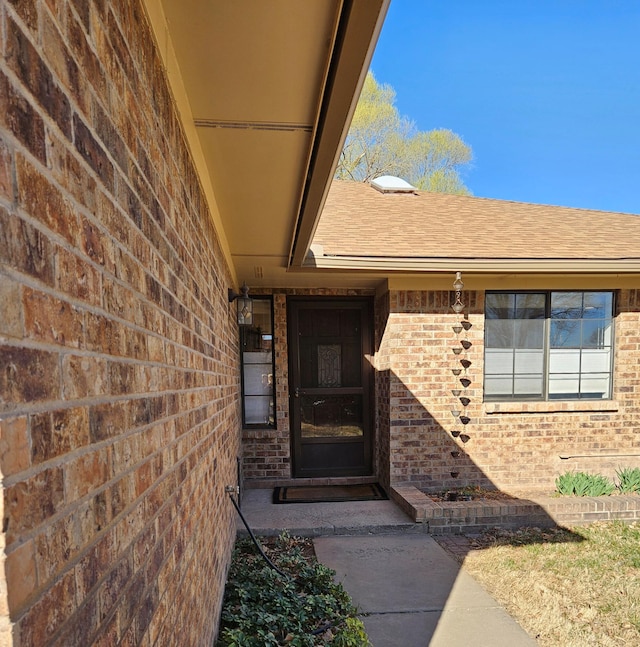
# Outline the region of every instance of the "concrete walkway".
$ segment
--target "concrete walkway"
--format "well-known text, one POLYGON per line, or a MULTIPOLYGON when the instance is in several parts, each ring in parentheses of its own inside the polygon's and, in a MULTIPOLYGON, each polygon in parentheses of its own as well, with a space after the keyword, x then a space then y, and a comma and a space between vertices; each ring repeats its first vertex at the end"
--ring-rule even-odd
MULTIPOLYGON (((537 644, 475 580, 418 524, 413 522, 390 501, 272 505, 271 490, 247 490, 242 501, 242 511, 254 533, 274 535, 286 528, 292 535, 313 537, 318 561, 332 568, 362 613, 367 632, 374 647, 532 647, 537 644)), ((244 528, 239 519, 239 533, 244 528)))
POLYGON ((490 595, 443 550, 430 535, 335 536, 315 538, 314 543, 318 560, 336 571, 337 577, 364 615, 363 620, 373 647, 530 647, 537 644, 490 595))

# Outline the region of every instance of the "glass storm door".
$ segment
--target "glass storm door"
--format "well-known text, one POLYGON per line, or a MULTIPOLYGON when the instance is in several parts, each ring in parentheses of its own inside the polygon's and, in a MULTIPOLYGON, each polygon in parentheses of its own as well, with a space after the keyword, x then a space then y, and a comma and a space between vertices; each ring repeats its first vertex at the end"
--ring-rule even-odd
POLYGON ((371 408, 372 368, 368 360, 371 350, 371 305, 369 300, 353 298, 345 301, 332 300, 290 299, 289 304, 289 341, 291 421, 292 427, 293 471, 295 477, 357 476, 371 474, 372 419, 371 408))

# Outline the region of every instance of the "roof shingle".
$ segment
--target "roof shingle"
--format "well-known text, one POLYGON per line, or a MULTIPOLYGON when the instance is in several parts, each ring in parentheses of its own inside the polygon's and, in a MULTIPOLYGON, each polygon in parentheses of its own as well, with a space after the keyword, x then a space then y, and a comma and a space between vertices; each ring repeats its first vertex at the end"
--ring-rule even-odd
POLYGON ((364 257, 409 258, 539 259, 640 259, 640 216, 635 215, 417 191, 413 194, 384 194, 364 183, 335 180, 332 184, 313 242, 322 246, 325 255, 364 257))

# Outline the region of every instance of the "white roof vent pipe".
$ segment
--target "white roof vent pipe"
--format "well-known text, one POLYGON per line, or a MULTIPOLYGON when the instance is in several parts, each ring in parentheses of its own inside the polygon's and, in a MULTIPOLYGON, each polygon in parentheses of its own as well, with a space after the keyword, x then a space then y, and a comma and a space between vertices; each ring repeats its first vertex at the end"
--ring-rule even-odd
POLYGON ((413 193, 418 189, 401 178, 386 175, 378 177, 371 181, 371 186, 382 193, 413 193))

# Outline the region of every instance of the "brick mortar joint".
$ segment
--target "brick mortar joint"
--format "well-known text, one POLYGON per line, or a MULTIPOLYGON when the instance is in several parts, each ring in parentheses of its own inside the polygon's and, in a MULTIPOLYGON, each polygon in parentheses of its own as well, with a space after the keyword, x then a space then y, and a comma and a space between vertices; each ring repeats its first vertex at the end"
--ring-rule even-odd
MULTIPOLYGON (((16 140, 17 147, 37 170, 56 188, 69 204, 73 204, 76 212, 84 217, 108 237, 114 247, 131 258, 145 273, 148 268, 143 265, 141 261, 107 231, 101 221, 96 218, 91 210, 79 203, 75 198, 55 177, 49 168, 32 156, 26 147, 16 140)), ((48 228, 40 221, 34 218, 20 207, 16 200, 10 204, 9 212, 14 212, 31 225, 35 227, 62 248, 76 256, 80 249, 72 245, 64 237, 48 228)), ((126 219, 132 230, 140 233, 151 251, 159 255, 157 250, 140 230, 115 198, 111 199, 108 191, 101 189, 102 194, 121 214, 126 219)), ((190 254, 188 259, 180 259, 180 250, 175 249, 164 232, 158 227, 165 243, 174 252, 190 278, 195 282, 197 278, 190 270, 190 266, 197 267, 195 260, 190 254)), ((120 281, 116 276, 108 272, 104 267, 83 253, 81 257, 83 261, 94 268, 102 275, 107 276, 116 282, 120 281)), ((63 137, 65 148, 76 159, 85 166, 89 173, 93 172, 87 163, 63 137)), ((171 271, 176 281, 191 295, 191 291, 178 275, 171 271)), ((137 160, 128 149, 128 156, 136 165, 141 177, 145 177, 142 171, 137 165, 137 160)), ((147 218, 153 221, 147 205, 141 202, 147 218)), ((87 126, 98 142, 102 142, 95 130, 87 126)), ((128 181, 127 177, 122 175, 133 194, 138 195, 128 181)), ((147 183, 157 201, 160 197, 153 191, 153 187, 147 183)), ((94 179, 101 185, 100 178, 94 174, 94 179)), ((209 248, 209 255, 214 257, 214 250, 209 248)), ((137 294, 146 299, 146 295, 138 292, 137 294)), ((102 150, 109 154, 108 150, 101 145, 102 150)), ((122 281, 120 285, 131 286, 122 281)), ((113 168, 120 169, 116 162, 113 168)), ((187 254, 186 246, 182 246, 187 254)), ((174 226, 173 231, 178 235, 174 226)), ((225 267, 228 274, 229 268, 225 267)), ((168 288, 167 284, 161 284, 168 288)))
MULTIPOLYGON (((112 448, 120 441, 138 437, 143 433, 160 425, 187 418, 190 413, 205 408, 209 405, 204 404, 184 412, 164 416, 144 425, 130 428, 127 432, 113 436, 108 439, 87 444, 50 459, 36 464, 32 464, 26 469, 4 477, 3 484, 6 489, 49 470, 63 467, 70 460, 92 455, 105 449, 112 448)), ((150 457, 162 456, 166 450, 178 445, 185 439, 185 434, 180 434, 172 439, 167 445, 163 445, 157 452, 146 456, 123 472, 118 472, 119 476, 127 475, 148 461, 150 457)), ((29 413, 44 413, 83 408, 76 404, 67 407, 53 408, 47 407, 40 411, 34 411, 29 413)), ((190 434, 195 435, 208 423, 208 419, 203 421, 190 428, 190 434)), ((22 414, 15 416, 6 416, 0 413, 0 420, 26 416, 31 414, 22 414)), ((202 442, 209 436, 215 436, 216 429, 212 429, 209 433, 204 434, 202 439, 198 443, 202 442)), ((122 402, 137 400, 143 398, 127 398, 123 396, 122 402)), ((112 404, 112 400, 106 400, 103 404, 112 404)), ((89 415, 89 407, 87 407, 87 415, 89 415)), ((113 479, 110 479, 108 483, 112 483, 113 479)))
MULTIPOLYGON (((28 275, 17 271, 9 266, 2 266, 2 272, 21 286, 29 288, 68 304, 81 311, 104 317, 134 331, 147 334, 199 355, 206 356, 190 347, 162 335, 156 331, 149 328, 145 328, 112 312, 102 305, 98 306, 82 300, 67 293, 56 287, 52 287, 28 275)), ((139 292, 130 284, 109 273, 100 265, 83 256, 82 261, 97 268, 101 277, 106 276, 116 284, 129 290, 139 301, 173 322, 178 330, 185 325, 171 316, 169 312, 148 298, 146 294, 139 292)), ((37 220, 33 224, 39 223, 37 229, 51 239, 54 232, 44 227, 37 220)), ((213 334, 213 330, 201 319, 197 318, 204 330, 213 334)), ((210 343, 203 334, 197 334, 197 337, 206 343, 210 343)), ((185 305, 179 300, 175 294, 171 293, 181 305, 185 305)), ((78 249, 70 246, 67 251, 78 249)), ((187 329, 196 334, 192 327, 187 329)), ((189 312, 194 313, 192 309, 186 308, 189 312)))

